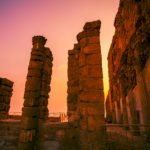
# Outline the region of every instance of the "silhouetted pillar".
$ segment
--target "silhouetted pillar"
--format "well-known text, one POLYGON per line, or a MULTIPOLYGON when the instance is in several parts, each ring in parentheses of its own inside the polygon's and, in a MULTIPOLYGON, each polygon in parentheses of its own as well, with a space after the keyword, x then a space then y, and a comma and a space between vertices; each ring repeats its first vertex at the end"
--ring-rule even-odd
POLYGON ((49 95, 48 94, 50 91, 50 85, 52 70, 52 63, 53 57, 52 59, 52 54, 49 48, 44 47, 46 40, 43 36, 34 36, 32 39, 33 48, 32 49, 30 61, 28 69, 27 79, 25 87, 24 102, 24 106, 22 109, 22 113, 21 128, 19 140, 19 150, 24 150, 41 149, 40 145, 42 138, 42 130, 41 132, 43 122, 48 116, 48 107, 47 109, 49 95))

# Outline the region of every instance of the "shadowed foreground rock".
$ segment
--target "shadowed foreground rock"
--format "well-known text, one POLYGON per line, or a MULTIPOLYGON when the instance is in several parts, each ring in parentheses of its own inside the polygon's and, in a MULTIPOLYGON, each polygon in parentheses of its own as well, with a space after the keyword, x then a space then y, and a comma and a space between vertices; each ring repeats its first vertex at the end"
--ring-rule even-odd
POLYGON ((19 148, 20 150, 41 149, 41 144, 43 139, 42 130, 42 125, 43 121, 47 119, 48 115, 48 107, 47 109, 49 95, 48 94, 50 91, 50 85, 52 70, 52 63, 53 57, 52 59, 52 54, 49 48, 44 47, 46 40, 43 36, 34 36, 32 40, 33 46, 29 65, 28 70, 27 79, 25 87, 25 91, 24 98, 25 99, 24 104, 22 111, 21 128, 19 142, 19 148))
POLYGON ((12 94, 13 88, 12 90, 13 86, 13 82, 5 78, 0 78, 0 119, 6 119, 8 116, 8 114, 10 106, 10 102, 12 94))

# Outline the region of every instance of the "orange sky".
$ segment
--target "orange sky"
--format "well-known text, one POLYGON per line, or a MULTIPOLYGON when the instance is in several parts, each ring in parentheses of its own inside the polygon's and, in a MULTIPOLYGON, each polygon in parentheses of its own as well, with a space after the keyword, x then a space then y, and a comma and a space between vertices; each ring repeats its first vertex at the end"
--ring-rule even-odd
POLYGON ((0 41, 0 77, 7 78, 14 81, 14 89, 11 104, 10 112, 20 112, 23 104, 23 97, 28 65, 32 46, 32 36, 37 35, 41 35, 45 36, 48 40, 46 46, 50 48, 53 54, 54 60, 53 72, 51 86, 51 90, 49 102, 49 108, 50 112, 66 112, 67 82, 67 51, 73 48, 74 43, 76 43, 76 35, 81 32, 84 25, 86 21, 92 21, 100 19, 102 23, 100 39, 103 59, 104 88, 106 94, 108 89, 107 56, 108 52, 114 32, 113 22, 119 5, 119 0, 0 0, 0 34, 1 32, 0 41))

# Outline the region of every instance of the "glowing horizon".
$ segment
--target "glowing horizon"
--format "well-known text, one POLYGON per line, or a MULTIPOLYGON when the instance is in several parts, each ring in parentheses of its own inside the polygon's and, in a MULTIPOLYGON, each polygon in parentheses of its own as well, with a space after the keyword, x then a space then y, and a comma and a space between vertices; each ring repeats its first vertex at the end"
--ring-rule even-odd
POLYGON ((114 32, 113 23, 116 15, 119 3, 119 0, 113 1, 115 0, 75 0, 64 0, 66 1, 58 0, 53 1, 45 0, 37 0, 36 3, 32 0, 21 1, 1 0, 0 3, 0 11, 1 27, 0 29, 1 35, 0 39, 1 43, 0 47, 1 51, 0 58, 0 77, 4 78, 8 78, 14 82, 14 88, 13 95, 11 101, 10 112, 21 112, 22 107, 24 99, 23 98, 26 78, 32 45, 32 37, 35 35, 42 35, 46 37, 47 41, 46 46, 50 48, 53 54, 54 61, 51 85, 51 89, 49 101, 49 108, 50 112, 66 112, 67 88, 67 51, 73 48, 74 43, 77 43, 76 36, 80 31, 81 33, 83 27, 86 22, 97 20, 101 20, 102 24, 100 38, 103 68, 104 92, 107 96, 108 86, 108 80, 107 57, 108 52, 114 32))

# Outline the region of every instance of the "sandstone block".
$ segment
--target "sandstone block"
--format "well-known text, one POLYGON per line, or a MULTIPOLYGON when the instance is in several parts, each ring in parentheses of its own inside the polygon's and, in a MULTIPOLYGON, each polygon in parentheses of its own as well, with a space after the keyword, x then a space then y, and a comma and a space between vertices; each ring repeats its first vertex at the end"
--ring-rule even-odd
POLYGON ((99 36, 99 31, 97 30, 93 30, 92 32, 90 31, 84 31, 80 32, 77 36, 77 40, 79 41, 80 44, 80 40, 83 38, 85 38, 95 36, 99 36))
POLYGON ((81 87, 83 87, 81 88, 87 90, 91 89, 94 90, 92 89, 99 90, 103 90, 103 80, 100 78, 85 78, 87 79, 80 80, 80 82, 79 82, 81 87))
POLYGON ((98 77, 102 78, 103 77, 102 73, 102 69, 100 65, 91 65, 93 66, 89 66, 88 69, 89 73, 89 77, 98 77))
POLYGON ((0 103, 0 110, 4 110, 5 108, 5 103, 0 103))
POLYGON ((45 83, 50 83, 51 79, 51 74, 48 73, 44 71, 42 74, 42 81, 47 82, 45 83))
POLYGON ((41 57, 45 56, 44 55, 43 50, 41 49, 35 49, 33 48, 31 52, 31 57, 34 55, 41 57))
POLYGON ((82 38, 80 41, 80 45, 82 48, 87 46, 88 42, 88 38, 82 38))
POLYGON ((48 98, 42 97, 40 97, 39 103, 40 101, 40 106, 47 106, 48 104, 48 98))
POLYGON ((49 66, 48 63, 45 63, 43 68, 45 73, 46 71, 48 74, 52 74, 52 67, 49 66))
POLYGON ((24 97, 26 99, 30 98, 29 99, 32 97, 34 99, 36 99, 40 97, 40 90, 39 92, 29 91, 27 92, 25 92, 24 97))
POLYGON ((47 107, 43 106, 42 107, 41 105, 40 110, 39 118, 43 119, 47 119, 49 112, 47 107))
POLYGON ((100 119, 98 117, 92 116, 88 116, 88 131, 95 131, 97 127, 98 126, 99 126, 98 122, 96 122, 100 119))
POLYGON ((93 44, 89 45, 85 46, 87 47, 81 48, 81 51, 85 54, 93 54, 101 52, 100 51, 100 45, 98 44, 93 44))
POLYGON ((5 85, 11 87, 12 87, 14 83, 11 81, 5 78, 0 78, 0 85, 5 85))
POLYGON ((28 72, 27 77, 35 77, 40 78, 42 75, 42 71, 38 69, 29 69, 28 72))
POLYGON ((42 89, 41 93, 39 94, 42 96, 48 98, 49 96, 50 89, 42 89))
POLYGON ((4 97, 4 101, 6 104, 10 104, 10 100, 11 98, 7 96, 4 97))
POLYGON ((26 107, 22 108, 22 116, 27 117, 37 117, 39 114, 39 108, 37 107, 26 107))
POLYGON ((88 126, 87 122, 88 124, 87 120, 87 116, 83 114, 81 114, 79 122, 80 123, 80 127, 82 131, 86 131, 88 127, 88 126))
POLYGON ((74 94, 69 93, 67 99, 69 104, 70 103, 77 103, 78 97, 78 93, 74 93, 74 94))
POLYGON ((27 107, 38 106, 40 102, 39 103, 39 98, 29 97, 27 97, 24 102, 24 106, 27 107))
POLYGON ((69 87, 67 91, 67 92, 71 94, 75 94, 79 92, 79 87, 77 86, 71 86, 73 87, 69 87))
POLYGON ((94 30, 100 30, 101 24, 100 20, 96 20, 98 21, 88 22, 86 23, 83 28, 85 32, 86 31, 91 31, 92 32, 94 30))
POLYGON ((21 128, 24 129, 30 130, 31 129, 36 129, 38 125, 38 118, 37 117, 35 118, 29 117, 25 117, 23 116, 21 120, 21 128))
POLYGON ((5 104, 5 108, 4 111, 7 112, 9 111, 10 107, 10 105, 9 104, 5 104))
POLYGON ((72 101, 72 103, 69 103, 68 108, 70 110, 75 111, 77 108, 76 103, 75 105, 72 101))
POLYGON ((79 80, 77 79, 73 79, 75 80, 69 80, 67 84, 69 87, 72 86, 78 86, 79 84, 79 80))
POLYGON ((53 58, 52 53, 48 47, 43 48, 45 49, 45 52, 46 58, 51 60, 52 62, 53 60, 53 58))
POLYGON ((31 61, 38 61, 42 62, 43 60, 43 56, 39 55, 32 55, 31 57, 31 61))
POLYGON ((91 66, 87 66, 80 68, 80 77, 84 78, 88 77, 87 78, 93 77, 92 78, 94 77, 95 79, 97 77, 98 78, 102 78, 103 77, 102 72, 100 65, 89 65, 91 66))
POLYGON ((78 106, 80 113, 87 116, 99 116, 99 118, 101 114, 104 118, 104 103, 102 99, 100 103, 89 103, 91 104, 82 102, 81 101, 80 106, 78 106))
POLYGON ((81 92, 81 94, 79 96, 80 101, 87 102, 94 102, 92 103, 98 102, 98 103, 102 100, 104 100, 104 95, 102 91, 98 90, 95 90, 91 91, 85 91, 81 92))
POLYGON ((33 61, 31 60, 29 64, 29 69, 42 69, 43 67, 43 62, 37 61, 33 61))
POLYGON ((0 88, 0 95, 2 96, 6 96, 11 97, 12 96, 12 92, 10 92, 0 88))
POLYGON ((100 41, 99 36, 91 36, 93 37, 89 37, 88 40, 88 44, 100 44, 100 41))
POLYGON ((86 58, 86 64, 89 65, 96 65, 101 64, 101 58, 99 53, 99 55, 97 54, 90 54, 92 55, 87 55, 86 58))
POLYGON ((36 91, 41 89, 41 82, 40 84, 41 80, 42 79, 33 77, 28 77, 27 82, 26 80, 25 91, 36 91))
POLYGON ((86 58, 84 53, 81 53, 79 56, 79 67, 82 67, 86 65, 86 58))
POLYGON ((11 87, 6 85, 0 85, 0 89, 5 91, 12 92, 13 91, 11 87))

